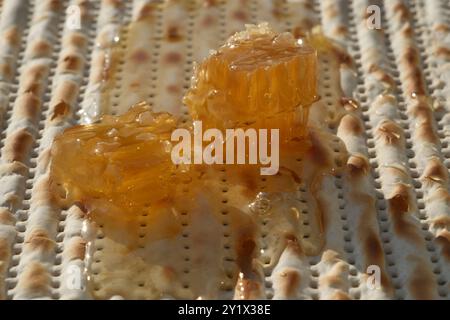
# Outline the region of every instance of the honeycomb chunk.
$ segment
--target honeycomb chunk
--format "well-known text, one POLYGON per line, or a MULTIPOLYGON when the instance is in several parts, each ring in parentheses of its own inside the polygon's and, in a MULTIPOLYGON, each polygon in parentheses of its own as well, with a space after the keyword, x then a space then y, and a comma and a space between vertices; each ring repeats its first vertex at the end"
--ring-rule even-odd
POLYGON ((121 116, 104 116, 99 123, 76 126, 68 129, 55 139, 51 152, 52 160, 51 169, 53 182, 59 183, 65 193, 65 197, 69 203, 80 202, 94 217, 103 209, 103 217, 114 215, 114 219, 129 219, 143 213, 148 213, 148 204, 152 204, 153 209, 166 206, 173 191, 173 185, 181 184, 184 178, 188 179, 186 170, 172 163, 170 155, 172 144, 170 140, 171 133, 177 126, 177 120, 167 113, 153 113, 150 107, 144 104, 139 104, 121 116))
POLYGON ((317 62, 316 51, 308 44, 296 39, 289 33, 277 34, 270 29, 267 24, 261 24, 257 26, 247 26, 247 30, 233 35, 226 43, 196 67, 190 88, 185 97, 184 101, 194 119, 203 121, 205 127, 224 128, 230 128, 250 126, 255 128, 280 129, 281 137, 304 136, 309 106, 317 99, 317 62))

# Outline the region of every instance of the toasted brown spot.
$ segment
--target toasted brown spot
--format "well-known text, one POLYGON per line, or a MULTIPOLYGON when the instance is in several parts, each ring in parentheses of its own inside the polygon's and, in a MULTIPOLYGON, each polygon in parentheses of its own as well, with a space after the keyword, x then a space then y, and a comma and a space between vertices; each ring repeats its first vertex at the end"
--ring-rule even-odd
POLYGON ((37 162, 37 171, 40 172, 45 172, 50 162, 51 156, 51 148, 50 148, 41 152, 38 157, 37 162))
POLYGON ((286 269, 279 274, 282 279, 283 284, 284 294, 287 297, 295 297, 301 281, 301 276, 298 270, 294 269, 286 269))
POLYGON ((9 261, 11 254, 11 248, 7 240, 5 239, 0 238, 0 272, 2 272, 6 269, 8 265, 7 262, 9 261))
POLYGON ((323 142, 319 134, 313 131, 310 131, 309 134, 311 145, 306 155, 310 157, 312 162, 316 164, 320 168, 325 168, 330 166, 332 162, 332 158, 329 150, 323 144, 323 142))
POLYGON ((84 60, 82 56, 78 54, 74 53, 69 53, 62 57, 59 68, 60 66, 61 70, 63 70, 69 72, 74 72, 79 71, 83 68, 84 60))
POLYGON ((304 254, 303 250, 298 241, 298 240, 295 235, 290 234, 286 234, 288 235, 285 235, 286 243, 286 250, 288 250, 293 253, 295 253, 298 257, 302 257, 304 254))
POLYGON ((372 73, 377 79, 385 84, 389 87, 393 87, 395 84, 395 82, 393 78, 383 69, 378 66, 379 65, 372 64, 369 68, 369 73, 372 73))
POLYGON ((53 120, 57 118, 64 118, 70 111, 70 106, 65 102, 63 101, 58 102, 53 108, 53 110, 50 117, 50 120, 53 120))
POLYGON ((325 275, 319 278, 319 286, 337 288, 341 288, 344 284, 342 280, 338 275, 334 274, 329 274, 331 275, 325 275))
POLYGON ((341 118, 340 129, 341 129, 347 133, 353 135, 357 136, 362 134, 364 131, 362 124, 359 118, 351 114, 348 114, 341 118))
POLYGON ((412 222, 408 220, 408 216, 406 216, 410 214, 412 200, 411 200, 409 191, 410 187, 403 184, 398 184, 395 188, 393 193, 388 200, 389 211, 392 219, 395 232, 399 235, 414 241, 415 242, 421 241, 421 238, 418 233, 416 226, 412 222))
POLYGON ((123 1, 121 0, 106 0, 105 2, 109 5, 114 7, 117 8, 121 8, 123 4, 123 1))
POLYGON ((18 287, 29 294, 31 294, 34 296, 50 296, 50 284, 51 278, 49 273, 46 269, 42 264, 38 262, 32 261, 26 265, 22 274, 22 275, 19 279, 18 287))
POLYGON ((26 92, 18 97, 15 104, 14 115, 19 118, 23 118, 28 119, 33 122, 37 120, 40 110, 41 105, 41 101, 34 93, 26 92))
POLYGON ((416 121, 421 122, 430 122, 433 118, 433 112, 431 107, 427 100, 424 98, 419 98, 414 100, 413 105, 411 108, 411 113, 416 120, 416 121))
POLYGON ((303 5, 305 9, 310 10, 310 11, 314 9, 312 1, 305 1, 307 2, 303 2, 303 5))
POLYGON ((150 58, 148 54, 145 49, 137 49, 132 53, 130 58, 134 63, 138 64, 147 62, 150 58))
POLYGON ((436 290, 435 285, 435 281, 432 273, 426 266, 425 262, 417 258, 413 258, 411 262, 415 262, 415 266, 414 270, 411 274, 411 280, 408 286, 411 293, 414 299, 423 300, 427 300, 435 298, 435 294, 436 290))
POLYGON ((55 241, 51 240, 48 236, 47 232, 43 230, 37 229, 34 230, 28 234, 25 240, 25 244, 30 246, 32 250, 42 250, 48 252, 49 252, 53 249, 56 244, 55 241))
POLYGON ((328 262, 337 262, 339 257, 339 254, 335 251, 329 249, 325 251, 322 256, 322 260, 328 262))
POLYGON ((250 277, 252 272, 252 264, 253 258, 255 254, 256 244, 253 238, 253 235, 242 235, 238 240, 236 244, 236 253, 237 257, 236 259, 236 263, 240 271, 244 274, 244 278, 250 277))
POLYGON ((8 263, 10 256, 11 258, 11 248, 8 242, 6 239, 0 238, 0 272, 4 271, 8 266, 7 261, 8 263))
POLYGON ((339 47, 335 46, 333 46, 333 52, 340 64, 351 66, 353 65, 353 59, 349 53, 345 50, 339 47))
POLYGON ((7 208, 1 207, 0 208, 0 223, 6 225, 14 225, 16 219, 15 219, 13 215, 7 208))
POLYGON ((12 67, 10 63, 1 63, 0 66, 0 74, 1 76, 6 78, 7 80, 11 80, 12 75, 13 75, 12 71, 12 67))
POLYGON ((280 20, 278 19, 282 19, 285 15, 281 6, 275 6, 272 10, 271 12, 274 18, 280 20))
POLYGON ((8 162, 18 161, 25 162, 29 151, 33 143, 34 139, 30 133, 24 129, 20 129, 15 132, 6 138, 4 148, 2 154, 4 160, 8 162))
POLYGON ((401 31, 400 31, 405 38, 411 38, 413 35, 413 31, 412 26, 408 23, 407 23, 402 27, 401 31))
POLYGON ((365 250, 366 253, 371 256, 371 261, 376 262, 383 260, 383 253, 380 240, 377 235, 373 230, 366 230, 367 232, 364 242, 364 246, 365 250))
POLYGON ((204 3, 204 4, 206 7, 210 7, 217 6, 218 4, 217 0, 205 0, 204 3))
MULTIPOLYGON (((377 234, 372 230, 367 230, 368 232, 365 239, 364 244, 365 251, 368 256, 366 268, 370 265, 378 265, 381 269, 385 264, 383 251, 380 240, 377 234)), ((381 276, 381 283, 384 289, 389 292, 392 290, 391 284, 388 278, 384 269, 382 269, 381 276)))
POLYGON ((383 106, 385 104, 396 104, 396 100, 394 96, 390 94, 382 94, 377 97, 373 104, 373 107, 376 108, 383 106))
POLYGON ((417 129, 417 136, 421 138, 423 142, 424 141, 428 141, 427 142, 436 144, 439 143, 439 138, 435 131, 434 127, 431 122, 426 122, 417 126, 416 131, 417 129))
POLYGON ((33 95, 40 96, 43 86, 42 87, 42 82, 39 81, 35 82, 27 81, 23 86, 23 90, 20 91, 23 93, 32 93, 33 95))
POLYGON ((233 18, 239 21, 246 21, 248 20, 247 13, 245 11, 239 10, 237 10, 232 13, 232 18, 233 18))
POLYGON ((31 46, 31 52, 33 52, 33 55, 36 56, 48 56, 51 54, 52 48, 51 43, 47 42, 49 41, 38 39, 40 40, 36 40, 31 46))
POLYGON ((292 35, 293 34, 295 38, 299 39, 300 38, 305 38, 306 36, 306 32, 304 27, 300 26, 296 26, 292 31, 292 35))
MULTIPOLYGON (((35 204, 39 204, 51 206, 55 203, 55 197, 56 195, 52 193, 51 186, 51 182, 50 178, 46 175, 45 176, 41 176, 35 183, 33 190, 32 200, 35 204)), ((49 214, 51 213, 49 208, 49 214)))
POLYGON ((164 57, 164 62, 168 64, 176 64, 181 62, 182 60, 182 56, 180 53, 176 52, 168 52, 164 57))
POLYGON ((408 46, 401 56, 407 63, 413 66, 417 65, 417 64, 419 61, 419 55, 417 50, 414 47, 408 46))
POLYGON ((441 255, 447 259, 448 260, 450 260, 450 232, 447 230, 441 230, 435 240, 439 245, 441 248, 441 255))
POLYGON ((416 135, 422 139, 429 142, 436 143, 440 140, 438 137, 433 126, 434 117, 433 112, 429 103, 425 98, 420 97, 414 100, 414 105, 410 108, 410 112, 415 119, 416 123, 416 135))
POLYGON ((359 235, 363 242, 364 251, 367 257, 364 268, 367 269, 368 266, 373 265, 379 266, 381 270, 381 283, 383 288, 390 296, 393 292, 392 284, 386 274, 385 267, 385 261, 382 247, 379 235, 373 228, 369 221, 374 219, 376 217, 375 204, 375 200, 373 196, 369 195, 363 195, 355 194, 356 200, 360 202, 364 210, 359 227, 359 235))
POLYGON ((12 46, 17 46, 19 42, 19 31, 17 27, 16 26, 12 26, 4 31, 3 33, 3 37, 1 38, 5 39, 8 44, 12 46))
POLYGON ((89 12, 91 1, 89 0, 78 0, 77 3, 77 4, 80 8, 81 21, 83 22, 85 20, 90 18, 89 13, 91 12, 89 12))
POLYGON ((76 260, 78 259, 83 260, 85 257, 87 241, 80 237, 75 237, 71 239, 69 244, 64 252, 64 256, 66 257, 68 261, 76 260))
POLYGON ((405 91, 408 96, 417 95, 418 95, 422 96, 426 94, 426 92, 422 73, 420 69, 415 66, 412 66, 410 72, 405 76, 403 76, 405 80, 406 86, 405 91))
POLYGON ((153 18, 155 9, 155 4, 150 2, 151 3, 145 3, 147 4, 143 5, 139 12, 136 20, 138 21, 146 19, 150 19, 153 18))
POLYGON ((74 210, 80 218, 84 218, 89 211, 87 207, 81 202, 79 201, 75 201, 72 207, 71 206, 71 210, 74 210))
POLYGON ((342 291, 339 291, 335 292, 331 298, 333 300, 351 300, 351 297, 346 293, 342 291))
POLYGON ((177 94, 181 93, 181 90, 179 86, 175 84, 171 84, 166 87, 167 92, 168 92, 172 94, 177 94))
POLYGON ((450 216, 444 215, 442 215, 432 220, 431 224, 432 228, 439 229, 441 229, 450 228, 450 216))
POLYGON ((325 8, 324 13, 329 19, 332 19, 338 16, 339 14, 338 10, 331 4, 325 8))
POLYGON ((379 126, 376 131, 376 136, 384 141, 384 143, 389 144, 396 144, 400 142, 403 137, 403 131, 401 127, 396 123, 390 120, 384 120, 379 126))
POLYGON ((444 183, 446 184, 448 180, 448 170, 443 164, 440 160, 439 158, 433 158, 428 161, 428 162, 422 175, 422 180, 426 180, 431 182, 444 183))
POLYGON ((67 103, 74 102, 76 99, 78 94, 79 88, 78 84, 75 82, 71 80, 63 80, 57 84, 55 91, 52 97, 52 104, 57 103, 61 101, 67 101, 67 103))
POLYGON ((204 27, 210 27, 216 24, 216 19, 214 19, 214 17, 210 15, 206 15, 202 20, 201 22, 201 26, 204 27))
POLYGON ((1 164, 0 167, 0 176, 5 175, 16 174, 24 176, 28 174, 28 167, 22 163, 14 161, 15 162, 1 164))
POLYGON ((166 33, 166 39, 171 42, 177 42, 182 40, 183 38, 182 34, 180 33, 180 29, 178 26, 174 25, 173 26, 169 26, 166 33))
POLYGON ((63 46, 64 48, 69 47, 73 47, 79 50, 85 48, 88 42, 87 38, 84 34, 76 32, 77 33, 73 32, 66 35, 63 40, 63 46))
POLYGON ((365 8, 360 11, 361 13, 361 15, 365 21, 369 19, 373 14, 373 13, 365 8))
POLYGON ((58 11, 61 9, 62 5, 61 1, 59 0, 44 0, 45 2, 45 7, 47 7, 43 10, 48 11, 58 11))
POLYGON ((351 176, 355 177, 360 176, 364 176, 368 173, 369 169, 369 163, 368 161, 365 157, 357 155, 351 155, 348 160, 347 163, 347 168, 351 176))
POLYGON ((261 290, 261 285, 257 282, 251 279, 247 279, 243 278, 245 279, 239 279, 237 283, 238 287, 236 291, 237 295, 236 296, 237 299, 246 300, 258 298, 259 294, 261 290))
POLYGON ((347 34, 348 34, 348 30, 346 26, 340 25, 335 28, 334 28, 333 32, 334 34, 343 36, 347 34))
POLYGON ((435 50, 435 55, 437 56, 441 56, 445 59, 450 57, 450 48, 446 47, 440 47, 435 50))
POLYGON ((319 278, 319 287, 327 287, 337 289, 341 289, 345 288, 345 284, 342 278, 343 275, 348 272, 348 265, 344 262, 336 257, 334 259, 334 264, 330 270, 324 275, 319 278))
POLYGON ((434 30, 437 32, 441 32, 445 33, 450 32, 450 27, 446 24, 441 24, 443 23, 439 24, 438 24, 434 26, 434 30))
POLYGON ((138 90, 141 86, 141 81, 137 80, 130 82, 128 86, 131 90, 138 90))
POLYGON ((393 11, 398 15, 401 20, 409 20, 410 14, 410 13, 407 7, 404 3, 399 3, 395 5, 393 11))
POLYGON ((48 71, 48 65, 44 64, 38 64, 30 67, 25 70, 22 76, 23 77, 23 81, 22 85, 21 92, 31 92, 39 96, 42 90, 42 84, 44 79, 47 75, 48 71))

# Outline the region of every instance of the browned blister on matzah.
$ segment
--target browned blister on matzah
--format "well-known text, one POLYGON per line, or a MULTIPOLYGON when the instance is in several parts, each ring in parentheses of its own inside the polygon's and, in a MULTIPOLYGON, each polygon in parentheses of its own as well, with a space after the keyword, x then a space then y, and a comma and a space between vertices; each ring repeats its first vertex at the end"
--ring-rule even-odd
MULTIPOLYGON (((412 148, 414 155, 411 159, 415 166, 414 170, 418 178, 423 175, 430 161, 439 162, 443 160, 440 138, 437 131, 440 117, 439 112, 439 96, 435 96, 435 88, 427 83, 426 74, 431 72, 423 67, 426 61, 418 46, 419 43, 423 43, 423 37, 430 39, 430 34, 426 31, 420 36, 415 33, 419 27, 417 20, 413 19, 413 15, 418 15, 416 5, 411 7, 403 1, 394 1, 386 5, 387 15, 392 21, 392 26, 395 30, 392 35, 392 46, 398 65, 399 77, 405 101, 405 109, 410 125, 410 136, 413 141, 412 148)), ((448 199, 448 184, 444 184, 444 188, 431 188, 430 184, 419 182, 417 189, 419 199, 424 203, 419 215, 422 219, 431 221, 438 215, 450 216, 450 207, 446 206, 439 208, 440 213, 436 212, 435 194, 448 199)), ((446 250, 446 241, 441 241, 435 229, 428 229, 434 234, 431 238, 427 235, 426 239, 440 251, 431 254, 431 261, 436 267, 440 266, 443 271, 444 277, 438 275, 439 294, 450 287, 449 283, 442 282, 449 269, 449 262, 440 253, 446 250)), ((438 296, 431 288, 429 298, 438 296)), ((410 287, 415 284, 411 282, 410 287)))

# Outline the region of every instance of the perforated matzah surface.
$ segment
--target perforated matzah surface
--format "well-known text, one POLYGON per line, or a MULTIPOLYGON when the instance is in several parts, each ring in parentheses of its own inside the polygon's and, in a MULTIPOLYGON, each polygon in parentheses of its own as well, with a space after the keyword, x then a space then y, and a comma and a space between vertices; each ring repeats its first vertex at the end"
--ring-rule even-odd
MULTIPOLYGON (((307 257, 288 244, 279 257, 262 256, 261 292, 254 296, 261 298, 341 299, 392 299, 448 299, 450 294, 450 198, 449 194, 450 138, 450 8, 447 0, 338 0, 225 0, 183 1, 55 0, 5 0, 1 2, 0 35, 0 299, 46 298, 55 299, 74 299, 91 297, 83 277, 80 290, 70 285, 74 270, 84 270, 86 261, 93 262, 93 289, 109 297, 96 283, 95 264, 101 274, 102 235, 87 248, 83 214, 78 207, 58 208, 48 190, 49 149, 54 136, 75 123, 91 121, 106 113, 121 113, 134 103, 145 100, 161 110, 187 117, 187 109, 179 102, 189 84, 193 62, 200 60, 246 23, 268 22, 278 31, 291 31, 295 34, 321 24, 325 34, 336 41, 350 53, 354 61, 337 60, 330 54, 320 55, 320 91, 322 106, 349 105, 348 98, 353 98, 360 106, 336 121, 329 121, 329 130, 342 139, 351 155, 342 174, 325 179, 321 195, 328 209, 327 250, 316 256, 307 257), (366 27, 367 7, 375 3, 382 11, 381 30, 372 30, 366 27), (373 290, 368 287, 366 269, 371 265, 381 266, 383 290, 373 290), (74 29, 65 24, 76 10, 81 13, 80 28, 74 29), (408 214, 398 213, 392 200, 399 198, 408 205, 408 214), (430 100, 418 99, 413 95, 429 95, 430 100)), ((300 190, 300 197, 306 203, 304 224, 308 225, 308 190, 300 190)), ((224 298, 240 297, 234 286, 224 287, 224 298)), ((227 241, 224 237, 224 263, 233 263, 227 256, 227 241)), ((264 221, 262 229, 269 233, 271 221, 264 221)), ((190 250, 186 249, 186 266, 188 270, 190 250)), ((223 228, 226 235, 227 222, 224 216, 223 228)))

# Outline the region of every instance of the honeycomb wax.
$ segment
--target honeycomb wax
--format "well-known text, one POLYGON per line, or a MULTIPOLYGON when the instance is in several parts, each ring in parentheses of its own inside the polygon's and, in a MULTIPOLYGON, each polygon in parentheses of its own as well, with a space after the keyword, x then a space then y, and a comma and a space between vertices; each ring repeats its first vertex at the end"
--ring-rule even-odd
POLYGON ((196 66, 192 80, 192 84, 184 99, 194 120, 201 120, 206 128, 227 128, 246 127, 276 129, 280 129, 280 137, 285 139, 304 136, 308 117, 309 106, 317 99, 317 58, 315 49, 305 42, 296 40, 291 33, 277 34, 270 29, 267 24, 261 24, 257 26, 248 26, 245 31, 237 33, 228 39, 226 43, 202 62, 196 66))
MULTIPOLYGON (((166 207, 174 193, 173 186, 180 185, 189 180, 188 173, 182 166, 177 166, 172 163, 170 155, 172 144, 169 137, 177 125, 177 120, 169 114, 152 112, 150 107, 140 103, 121 116, 105 116, 97 123, 72 127, 56 138, 51 150, 52 161, 51 166, 52 179, 61 188, 68 203, 80 202, 93 219, 115 221, 119 224, 130 223, 139 215, 149 213, 151 203, 152 212, 157 213, 156 209, 166 207)), ((175 230, 167 229, 169 233, 175 230)))

